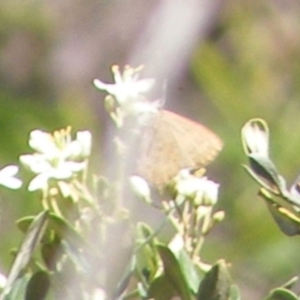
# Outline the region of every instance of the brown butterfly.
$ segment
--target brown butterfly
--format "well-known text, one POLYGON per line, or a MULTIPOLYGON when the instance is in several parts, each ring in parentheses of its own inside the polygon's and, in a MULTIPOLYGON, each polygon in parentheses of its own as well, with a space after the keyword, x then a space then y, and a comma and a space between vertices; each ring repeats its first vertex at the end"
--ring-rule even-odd
POLYGON ((154 118, 149 125, 145 127, 140 136, 137 145, 136 174, 144 178, 150 184, 160 189, 165 187, 176 174, 183 168, 199 168, 207 166, 210 162, 214 160, 223 147, 223 143, 217 135, 203 125, 166 110, 162 110, 154 118))

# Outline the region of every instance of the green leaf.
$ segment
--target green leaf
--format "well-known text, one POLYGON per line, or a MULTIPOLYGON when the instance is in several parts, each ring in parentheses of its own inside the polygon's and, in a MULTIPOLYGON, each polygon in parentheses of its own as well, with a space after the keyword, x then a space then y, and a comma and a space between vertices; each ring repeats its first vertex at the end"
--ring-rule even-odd
POLYGON ((290 191, 289 198, 292 203, 298 204, 298 211, 300 207, 300 176, 298 176, 295 181, 291 187, 290 191))
POLYGON ((157 248, 163 263, 164 269, 164 273, 166 277, 172 286, 174 290, 174 292, 176 291, 178 295, 179 296, 184 300, 190 300, 191 298, 187 282, 186 281, 178 261, 175 256, 171 251, 170 249, 163 245, 158 245, 157 248))
MULTIPOLYGON (((125 271, 120 280, 117 284, 117 286, 114 292, 113 299, 117 299, 121 298, 119 296, 124 292, 128 285, 130 281, 131 277, 134 272, 134 270, 136 267, 136 260, 134 256, 133 256, 130 261, 129 265, 126 267, 125 271)), ((142 288, 138 289, 141 290, 142 288)))
POLYGON ((184 247, 184 242, 181 235, 177 234, 172 238, 172 239, 168 245, 168 247, 172 252, 175 256, 177 260, 178 261, 183 274, 188 285, 190 290, 195 294, 197 293, 200 281, 204 274, 197 265, 193 263, 193 262, 186 251, 184 247))
POLYGON ((155 233, 151 227, 149 225, 142 222, 138 222, 137 227, 137 242, 142 246, 147 243, 147 244, 151 244, 153 247, 157 241, 157 240, 155 237, 155 233))
POLYGON ((1 300, 8 294, 14 281, 17 279, 21 271, 26 267, 32 256, 36 248, 39 244, 44 233, 48 219, 48 211, 44 211, 37 215, 31 224, 24 238, 19 251, 14 261, 12 266, 8 277, 7 282, 0 296, 1 300))
POLYGON ((273 200, 267 192, 262 189, 261 188, 260 193, 260 194, 264 199, 267 205, 268 209, 272 216, 274 220, 283 233, 289 236, 299 235, 300 233, 300 216, 295 214, 297 213, 295 212, 294 212, 282 206, 273 200))
POLYGON ((298 276, 295 276, 289 280, 281 286, 281 288, 290 289, 293 287, 296 282, 297 280, 298 282, 298 276))
POLYGON ((234 284, 232 284, 230 288, 230 295, 229 300, 239 300, 241 299, 239 291, 238 286, 234 284))
POLYGON ((223 259, 217 262, 205 276, 200 285, 197 297, 198 300, 222 300, 235 299, 235 297, 231 298, 231 294, 236 295, 232 290, 231 279, 229 273, 227 269, 226 263, 223 259))
POLYGON ((246 169, 253 178, 264 187, 275 194, 287 195, 288 193, 286 189, 286 183, 284 179, 278 172, 273 162, 268 158, 264 156, 257 154, 252 154, 247 157, 249 157, 252 173, 247 167, 246 169))
POLYGON ((49 214, 49 228, 53 230, 61 240, 65 239, 72 243, 77 244, 84 244, 84 240, 83 238, 77 230, 65 219, 51 212, 49 214))
POLYGON ((160 275, 162 276, 157 277, 152 283, 149 289, 149 299, 162 300, 171 299, 173 299, 171 298, 178 294, 174 291, 174 289, 173 285, 165 275, 160 275))
POLYGON ((50 286, 50 282, 49 275, 45 272, 41 271, 37 271, 31 278, 27 286, 25 300, 44 300, 48 292, 50 286))
POLYGON ((156 247, 157 240, 154 236, 156 235, 151 228, 147 225, 139 222, 137 230, 137 240, 139 245, 136 251, 137 266, 137 270, 148 282, 152 280, 156 274, 159 267, 160 259, 159 254, 156 247), (147 276, 144 276, 145 272, 147 272, 147 276))
POLYGON ((44 261, 49 270, 54 271, 56 268, 56 263, 61 255, 62 255, 61 251, 59 251, 61 246, 60 241, 56 240, 53 240, 52 243, 46 243, 42 245, 41 254, 44 261))
POLYGON ((194 264, 191 260, 191 259, 188 255, 184 249, 182 249, 177 257, 180 267, 190 290, 195 294, 197 293, 200 282, 203 276, 200 276, 200 273, 197 272, 194 264))
POLYGON ((24 276, 20 277, 14 281, 8 294, 5 296, 3 297, 1 294, 1 299, 10 300, 24 300, 25 298, 26 288, 31 276, 30 274, 25 274, 24 276))
POLYGON ((289 290, 282 288, 277 288, 273 290, 272 290, 265 300, 299 300, 298 296, 289 290))
POLYGON ((24 217, 16 221, 16 224, 19 229, 25 234, 28 229, 33 220, 34 220, 35 216, 28 216, 24 217))

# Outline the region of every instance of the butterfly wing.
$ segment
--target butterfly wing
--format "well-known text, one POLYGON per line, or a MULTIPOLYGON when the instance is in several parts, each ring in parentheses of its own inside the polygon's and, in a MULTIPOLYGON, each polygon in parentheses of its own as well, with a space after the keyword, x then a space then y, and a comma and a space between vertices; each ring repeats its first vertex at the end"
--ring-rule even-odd
POLYGON ((222 148, 222 142, 214 133, 204 126, 164 109, 143 132, 140 141, 140 147, 137 164, 137 174, 143 177, 151 184, 159 188, 164 186, 177 174, 180 169, 185 168, 203 167, 211 162, 222 148))
POLYGON ((183 163, 181 168, 192 167, 203 167, 207 165, 214 160, 223 147, 223 143, 217 135, 209 129, 203 125, 166 110, 162 111, 164 123, 164 126, 169 128, 173 135, 174 140, 177 146, 180 150, 180 161, 183 163))

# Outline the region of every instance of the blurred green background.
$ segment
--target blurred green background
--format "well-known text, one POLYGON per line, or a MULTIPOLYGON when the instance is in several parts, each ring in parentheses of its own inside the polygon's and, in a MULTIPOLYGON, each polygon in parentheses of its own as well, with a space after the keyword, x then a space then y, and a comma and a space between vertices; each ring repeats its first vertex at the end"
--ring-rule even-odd
MULTIPOLYGON (((279 170, 291 184, 298 174, 300 167, 300 132, 299 128, 300 88, 300 3, 295 0, 260 1, 214 0, 208 6, 208 1, 198 1, 204 21, 193 28, 195 33, 182 32, 182 43, 193 41, 185 55, 176 57, 182 64, 182 68, 169 67, 163 75, 169 79, 166 95, 166 106, 181 114, 202 122, 220 135, 225 143, 223 152, 209 170, 209 176, 221 184, 219 208, 226 210, 226 219, 207 241, 204 256, 210 262, 222 257, 232 263, 231 271, 234 279, 240 286, 243 298, 258 299, 272 288, 299 274, 300 264, 300 241, 298 237, 286 237, 279 231, 257 193, 258 187, 243 170, 241 165, 246 162, 240 140, 240 130, 244 123, 252 117, 263 117, 271 128, 271 155, 279 170)), ((140 51, 135 42, 140 39, 149 20, 155 18, 158 9, 164 1, 146 1, 134 0, 112 1, 23 1, 11 0, 0 3, 0 128, 1 135, 0 166, 18 162, 18 155, 31 151, 27 144, 29 131, 38 128, 49 132, 70 125, 74 130, 89 129, 95 138, 94 149, 95 171, 100 172, 101 156, 105 147, 105 138, 109 134, 106 116, 102 104, 103 96, 92 87, 92 80, 97 77, 104 81, 111 81, 110 68, 112 64, 122 65, 139 61, 132 58, 132 54, 140 51)), ((29 214, 35 214, 39 209, 39 195, 26 193, 26 184, 20 192, 7 191, 2 187, 0 193, 0 270, 6 272, 11 262, 10 249, 18 244, 21 237, 14 225, 14 219, 29 214)), ((169 29, 170 35, 184 25, 185 19, 169 29)), ((160 44, 150 51, 160 53, 160 44)), ((28 181, 28 176, 25 172, 20 175, 28 181)), ((152 61, 140 61, 147 65, 152 61)), ((159 42, 168 44, 168 39, 159 42)))

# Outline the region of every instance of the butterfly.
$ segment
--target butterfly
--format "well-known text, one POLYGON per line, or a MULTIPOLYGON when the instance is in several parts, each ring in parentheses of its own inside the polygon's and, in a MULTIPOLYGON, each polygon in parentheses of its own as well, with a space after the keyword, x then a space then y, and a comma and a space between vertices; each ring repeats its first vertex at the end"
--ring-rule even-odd
POLYGON ((179 171, 184 168, 199 168, 204 167, 214 160, 223 147, 223 143, 219 137, 213 132, 202 124, 193 121, 170 111, 166 110, 162 110, 142 129, 135 148, 136 175, 143 177, 149 184, 159 189, 164 188, 179 171))

